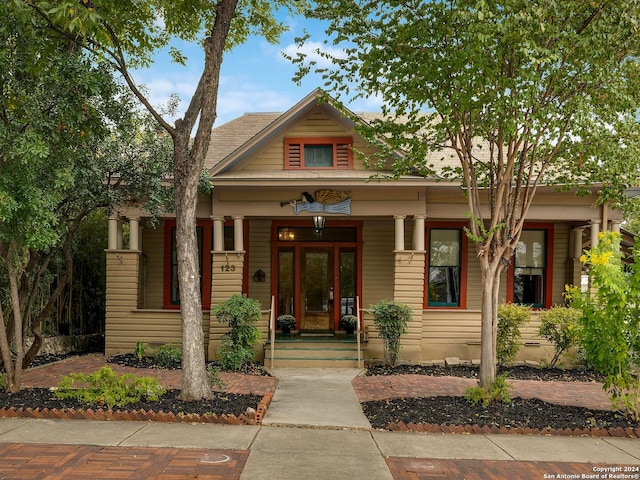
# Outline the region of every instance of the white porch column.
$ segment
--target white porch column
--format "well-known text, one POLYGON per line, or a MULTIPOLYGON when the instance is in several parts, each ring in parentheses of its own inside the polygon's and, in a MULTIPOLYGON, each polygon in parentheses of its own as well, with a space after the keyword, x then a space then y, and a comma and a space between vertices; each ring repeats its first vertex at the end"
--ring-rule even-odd
POLYGON ((395 251, 405 251, 404 238, 404 221, 406 216, 398 215, 394 216, 395 224, 395 251))
POLYGON ((426 216, 422 215, 414 215, 414 220, 413 243, 413 250, 418 251, 425 251, 425 220, 426 216))
POLYGON ((611 223, 611 231, 614 232, 620 233, 621 227, 621 221, 617 220, 612 220, 611 223))
POLYGON ((595 220, 591 220, 591 248, 593 248, 597 247, 598 243, 598 235, 600 231, 601 220, 597 219, 599 220, 593 219, 595 220))
POLYGON ((574 249, 573 258, 578 259, 582 256, 582 239, 584 228, 579 227, 573 229, 574 235, 574 249))
POLYGON ((108 217, 108 249, 113 250, 117 249, 118 227, 118 217, 115 215, 113 215, 108 217))
POLYGON ((213 250, 216 252, 220 252, 224 250, 224 217, 213 217, 213 250))
POLYGON ((139 241, 139 217, 129 217, 129 230, 130 228, 129 237, 129 250, 140 250, 139 241))
POLYGON ((243 236, 243 216, 233 216, 234 228, 234 251, 244 251, 243 236))

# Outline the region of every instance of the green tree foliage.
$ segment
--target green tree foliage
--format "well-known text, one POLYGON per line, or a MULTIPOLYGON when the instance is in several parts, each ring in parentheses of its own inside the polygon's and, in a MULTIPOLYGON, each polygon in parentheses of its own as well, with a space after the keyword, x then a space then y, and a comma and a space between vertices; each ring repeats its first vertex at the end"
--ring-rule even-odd
MULTIPOLYGON (((640 84, 638 23, 640 0, 610 2, 502 0, 394 1, 319 0, 309 15, 329 21, 328 33, 335 48, 318 52, 334 65, 323 70, 327 88, 347 98, 381 98, 384 119, 360 126, 360 133, 379 149, 368 161, 388 173, 380 175, 393 178, 403 174, 436 175, 461 182, 471 218, 469 233, 475 242, 482 275, 481 383, 492 384, 496 373, 497 308, 500 276, 514 253, 535 194, 541 185, 583 186, 602 181, 599 202, 616 200, 626 185, 637 185, 640 137, 636 112, 640 99, 640 84), (438 157, 457 160, 457 167, 440 167, 438 157), (338 55, 335 46, 344 47, 338 55)), ((316 66, 302 54, 293 60, 301 64, 300 76, 316 66)))
POLYGON ((640 353, 640 265, 640 244, 636 244, 634 251, 634 261, 630 273, 625 272, 621 261, 620 234, 612 232, 601 232, 598 245, 585 253, 580 259, 589 269, 592 291, 583 292, 577 287, 568 288, 567 294, 572 306, 582 311, 580 334, 580 343, 584 351, 586 361, 598 372, 606 377, 604 387, 608 392, 615 408, 620 409, 636 419, 640 418, 638 407, 640 400, 640 379, 637 375, 638 357, 640 353))
POLYGON ((129 88, 173 140, 174 173, 177 255, 182 327, 183 363, 181 397, 187 401, 212 397, 204 362, 204 345, 202 337, 202 318, 196 232, 196 212, 198 185, 217 112, 217 99, 221 65, 225 50, 241 44, 251 35, 260 35, 273 43, 286 28, 284 23, 276 20, 275 15, 282 7, 293 13, 306 7, 306 1, 290 0, 229 0, 214 2, 207 0, 141 0, 132 5, 131 0, 13 0, 16 4, 27 5, 50 22, 55 31, 62 33, 92 54, 94 59, 103 58, 109 61, 122 75, 129 88), (151 105, 145 94, 133 81, 130 69, 148 66, 160 48, 169 48, 175 61, 184 64, 185 58, 175 46, 176 41, 199 42, 204 50, 204 68, 195 92, 189 102, 184 116, 172 124, 151 105))
POLYGON ((383 339, 384 347, 385 364, 394 366, 399 358, 400 346, 400 338, 406 332, 408 323, 411 319, 411 311, 407 305, 394 301, 383 301, 372 306, 374 314, 374 323, 378 330, 379 336, 383 339))
POLYGON ((2 295, 0 305, 0 348, 8 380, 4 388, 13 391, 20 389, 22 367, 28 365, 41 345, 40 327, 51 312, 56 301, 68 286, 72 276, 72 239, 82 221, 92 209, 125 200, 148 199, 164 195, 146 190, 149 185, 159 185, 160 179, 140 182, 133 187, 114 189, 118 184, 133 185, 130 181, 148 170, 150 176, 166 170, 167 155, 150 158, 149 154, 158 154, 161 148, 134 157, 126 155, 133 150, 125 145, 128 141, 140 144, 152 139, 154 144, 163 143, 148 129, 149 121, 138 114, 127 91, 113 79, 113 71, 102 63, 88 61, 74 44, 46 30, 44 22, 19 2, 5 2, 0 5, 0 86, 2 93, 0 100, 0 272, 2 295), (23 337, 28 329, 36 338, 26 354, 23 347, 23 337), (57 278, 48 273, 48 267, 57 254, 60 258, 57 278), (40 294, 50 290, 48 297, 40 294))

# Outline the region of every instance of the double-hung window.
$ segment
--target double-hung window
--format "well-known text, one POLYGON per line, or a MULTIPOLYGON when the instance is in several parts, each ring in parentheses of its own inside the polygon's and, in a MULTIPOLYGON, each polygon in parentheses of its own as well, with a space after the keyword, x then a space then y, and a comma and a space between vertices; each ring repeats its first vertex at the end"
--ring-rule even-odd
POLYGON ((525 228, 522 232, 515 252, 513 257, 509 274, 509 291, 512 301, 516 303, 530 305, 534 307, 551 307, 551 286, 552 272, 550 264, 551 260, 552 226, 542 228, 525 228))
POLYGON ((427 268, 426 303, 428 307, 465 307, 466 277, 466 255, 467 241, 462 228, 445 228, 435 227, 428 229, 428 251, 427 268))

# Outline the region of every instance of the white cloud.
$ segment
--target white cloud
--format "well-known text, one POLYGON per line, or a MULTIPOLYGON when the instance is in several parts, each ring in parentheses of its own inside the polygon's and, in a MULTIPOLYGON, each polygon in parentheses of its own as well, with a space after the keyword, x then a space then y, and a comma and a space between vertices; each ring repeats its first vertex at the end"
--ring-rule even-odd
POLYGON ((344 50, 337 47, 333 47, 321 42, 307 42, 301 47, 296 44, 288 44, 282 51, 283 53, 291 57, 296 58, 299 53, 306 55, 306 60, 307 62, 311 61, 316 62, 316 66, 322 68, 331 66, 332 64, 331 60, 321 55, 321 53, 327 54, 331 57, 339 58, 341 59, 346 58, 346 54, 344 50))

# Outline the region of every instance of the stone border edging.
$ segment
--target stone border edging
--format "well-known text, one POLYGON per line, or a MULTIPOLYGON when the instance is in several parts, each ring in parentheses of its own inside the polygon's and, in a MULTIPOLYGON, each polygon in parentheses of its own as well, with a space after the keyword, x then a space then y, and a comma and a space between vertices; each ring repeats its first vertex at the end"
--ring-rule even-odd
POLYGON ((627 427, 603 428, 572 429, 568 428, 558 430, 556 429, 542 429, 526 427, 506 427, 470 425, 451 425, 441 424, 419 423, 390 422, 385 429, 390 431, 426 433, 480 434, 505 434, 536 435, 579 436, 640 438, 640 427, 636 428, 627 427))

